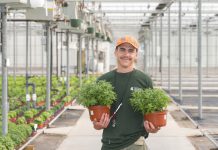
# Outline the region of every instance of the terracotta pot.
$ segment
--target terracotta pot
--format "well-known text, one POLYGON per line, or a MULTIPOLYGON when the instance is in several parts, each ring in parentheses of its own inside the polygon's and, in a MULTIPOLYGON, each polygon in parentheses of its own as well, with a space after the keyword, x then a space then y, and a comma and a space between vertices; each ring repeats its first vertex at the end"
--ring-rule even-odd
POLYGON ((146 120, 150 122, 152 122, 152 124, 156 127, 161 127, 166 125, 167 115, 167 111, 163 111, 161 112, 157 112, 146 114, 144 116, 144 120, 146 120))
POLYGON ((28 118, 26 119, 27 123, 28 124, 29 124, 33 122, 34 118, 28 118))
POLYGON ((97 121, 100 121, 102 114, 105 113, 110 114, 110 108, 107 106, 102 106, 98 105, 100 106, 92 106, 87 109, 89 109, 89 113, 91 121, 95 121, 93 120, 97 121))
POLYGON ((10 118, 10 121, 14 123, 16 122, 17 118, 15 116, 14 118, 10 118))
POLYGON ((44 123, 40 123, 42 124, 38 124, 38 129, 42 129, 44 127, 44 123))

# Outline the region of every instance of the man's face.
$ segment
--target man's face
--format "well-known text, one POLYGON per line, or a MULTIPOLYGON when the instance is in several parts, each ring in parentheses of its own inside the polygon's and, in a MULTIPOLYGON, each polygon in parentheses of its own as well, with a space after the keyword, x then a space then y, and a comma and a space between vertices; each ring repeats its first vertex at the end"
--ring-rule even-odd
POLYGON ((134 63, 137 57, 137 52, 136 48, 134 48, 131 44, 127 43, 124 43, 120 45, 116 48, 115 52, 114 52, 117 59, 118 66, 123 68, 127 68, 135 66, 134 65, 134 63))

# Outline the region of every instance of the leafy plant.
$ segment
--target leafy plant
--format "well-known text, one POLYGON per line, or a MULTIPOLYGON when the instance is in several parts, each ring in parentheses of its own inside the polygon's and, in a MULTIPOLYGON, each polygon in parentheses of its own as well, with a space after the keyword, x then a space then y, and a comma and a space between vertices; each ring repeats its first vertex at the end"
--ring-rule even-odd
POLYGON ((155 88, 154 89, 148 88, 150 89, 138 90, 133 92, 132 94, 132 98, 130 99, 130 103, 134 110, 142 112, 142 114, 147 114, 152 112, 156 112, 165 110, 170 101, 170 99, 165 92, 161 89, 155 88))
POLYGON ((108 106, 112 104, 116 99, 116 94, 113 89, 112 85, 108 82, 104 81, 100 81, 98 82, 94 82, 88 83, 81 87, 80 91, 80 95, 78 101, 78 102, 86 107, 88 107, 96 105, 106 105, 108 106))
POLYGON ((17 112, 15 111, 11 111, 8 113, 8 117, 9 119, 14 118, 17 116, 17 112))
POLYGON ((31 110, 27 110, 29 111, 25 111, 24 114, 25 118, 28 119, 33 118, 34 114, 31 110))
POLYGON ((14 150, 14 144, 12 140, 9 136, 5 136, 5 137, 0 136, 0 150, 14 150))
POLYGON ((19 124, 26 124, 27 123, 25 117, 21 117, 17 119, 16 123, 19 124))
POLYGON ((43 117, 38 117, 33 121, 37 124, 42 124, 44 121, 43 117))
POLYGON ((70 96, 65 96, 62 101, 65 102, 70 102, 72 99, 72 97, 70 96))
POLYGON ((48 119, 51 115, 52 114, 47 111, 45 111, 40 115, 41 119, 42 117, 44 121, 48 119))

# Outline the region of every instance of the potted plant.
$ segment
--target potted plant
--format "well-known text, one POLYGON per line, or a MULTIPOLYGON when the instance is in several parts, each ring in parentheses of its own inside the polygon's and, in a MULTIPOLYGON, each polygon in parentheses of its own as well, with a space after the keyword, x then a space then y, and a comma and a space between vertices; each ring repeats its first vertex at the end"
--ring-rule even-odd
POLYGON ((87 31, 89 34, 93 34, 94 32, 94 27, 89 27, 88 26, 87 31))
POLYGON ((166 93, 161 89, 157 88, 152 89, 150 88, 147 89, 134 91, 132 94, 132 98, 130 99, 130 103, 134 110, 136 111, 140 111, 144 116, 144 120, 146 120, 153 123, 154 126, 158 127, 165 126, 166 124, 166 118, 167 112, 166 108, 170 101, 170 99, 166 93))
POLYGON ((8 113, 8 117, 10 121, 15 123, 17 118, 16 118, 17 116, 17 112, 15 111, 11 111, 8 113))
POLYGON ((34 120, 34 123, 38 124, 38 128, 41 129, 44 127, 44 121, 43 117, 40 116, 38 117, 34 120))
POLYGON ((26 124, 27 123, 25 117, 19 117, 16 122, 18 124, 26 124))
POLYGON ((93 120, 99 121, 103 113, 104 113, 110 114, 110 106, 116 99, 116 94, 113 89, 112 85, 108 82, 104 81, 97 81, 99 82, 94 82, 88 83, 81 87, 80 91, 80 95, 78 101, 81 104, 89 109, 89 112, 91 121, 95 121, 93 120))
POLYGON ((26 119, 27 123, 31 123, 32 122, 34 118, 33 119, 34 115, 33 112, 30 110, 28 110, 24 112, 24 116, 26 119))
POLYGON ((70 22, 71 22, 71 26, 74 27, 79 27, 81 25, 82 21, 81 19, 71 19, 70 22))

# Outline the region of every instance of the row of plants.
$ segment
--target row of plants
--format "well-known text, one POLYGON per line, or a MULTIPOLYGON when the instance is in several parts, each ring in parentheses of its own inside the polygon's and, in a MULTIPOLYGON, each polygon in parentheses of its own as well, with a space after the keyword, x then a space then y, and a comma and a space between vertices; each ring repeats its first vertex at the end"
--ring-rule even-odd
MULTIPOLYGON (((33 104, 30 100, 30 109, 27 109, 25 93, 26 95, 25 81, 25 77, 17 77, 15 82, 13 78, 9 77, 10 81, 9 82, 9 87, 15 87, 13 88, 8 88, 8 93, 11 93, 9 97, 10 109, 8 114, 9 124, 9 130, 8 135, 4 137, 0 133, 0 150, 2 149, 7 150, 16 149, 26 141, 32 135, 36 134, 38 129, 47 126, 48 123, 64 109, 64 107, 70 104, 74 98, 78 96, 79 88, 79 81, 78 77, 74 76, 70 78, 70 95, 66 97, 66 84, 64 80, 60 78, 58 79, 55 77, 52 78, 51 101, 51 108, 49 111, 45 111, 45 104, 41 106, 37 106, 35 109, 33 104), (21 128, 21 126, 28 129, 28 134, 24 134, 17 133, 17 128, 21 128)), ((35 102, 45 101, 46 86, 46 82, 45 77, 33 77, 35 78, 30 78, 29 82, 37 84, 36 85, 37 101, 35 102)), ((96 78, 92 77, 89 79, 83 78, 83 84, 89 83, 96 78)), ((30 95, 33 94, 33 90, 30 86, 29 91, 30 95)), ((27 133, 27 131, 24 132, 23 129, 20 129, 21 132, 27 133)), ((0 120, 2 120, 1 113, 0 115, 0 120)))
MULTIPOLYGON (((17 125, 9 122, 8 127, 8 132, 7 136, 3 137, 4 136, 0 136, 0 150, 12 150, 16 149, 22 145, 31 134, 32 133, 32 129, 30 125, 25 124, 21 124, 17 125)), ((2 128, 2 124, 0 122, 0 128, 2 128)), ((0 130, 0 135, 2 135, 1 131, 0 130)))

